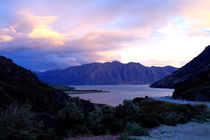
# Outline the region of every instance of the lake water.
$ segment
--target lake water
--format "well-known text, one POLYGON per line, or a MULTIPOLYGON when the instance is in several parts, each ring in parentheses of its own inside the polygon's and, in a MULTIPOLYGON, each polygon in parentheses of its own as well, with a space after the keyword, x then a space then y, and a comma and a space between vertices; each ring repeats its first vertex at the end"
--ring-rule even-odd
POLYGON ((172 89, 166 89, 150 88, 149 85, 96 85, 92 86, 72 86, 76 88, 76 89, 97 90, 102 90, 109 91, 111 92, 103 93, 96 93, 80 94, 70 95, 74 97, 79 97, 82 99, 89 100, 94 103, 99 103, 106 104, 114 106, 116 106, 120 104, 126 99, 133 99, 136 97, 146 97, 144 96, 154 97, 171 96, 174 90, 172 89))

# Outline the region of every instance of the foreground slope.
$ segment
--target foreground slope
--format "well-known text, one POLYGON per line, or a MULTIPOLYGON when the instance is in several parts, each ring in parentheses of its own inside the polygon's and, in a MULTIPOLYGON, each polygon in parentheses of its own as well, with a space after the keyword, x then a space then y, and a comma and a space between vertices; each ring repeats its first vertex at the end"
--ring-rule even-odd
POLYGON ((173 94, 173 98, 180 99, 196 100, 205 101, 209 101, 210 99, 210 46, 207 46, 203 52, 191 61, 181 68, 175 72, 163 79, 151 85, 151 87, 160 88, 175 88, 175 90, 173 94))
POLYGON ((35 74, 34 74, 30 71, 23 68, 17 65, 11 60, 6 58, 7 57, 0 56, 0 108, 5 108, 11 104, 15 103, 22 104, 28 103, 32 105, 32 109, 36 112, 44 113, 53 114, 64 105, 68 97, 63 93, 61 91, 57 91, 39 80, 38 79, 35 74))
POLYGON ((63 70, 58 70, 48 71, 43 73, 39 73, 38 75, 39 79, 45 82, 52 84, 56 84, 77 85, 106 85, 127 84, 149 84, 156 81, 161 79, 178 69, 170 66, 162 67, 146 67, 138 63, 133 63, 123 64, 119 62, 115 61, 113 62, 99 63, 95 63, 87 64, 79 66, 74 66, 67 68, 63 70))

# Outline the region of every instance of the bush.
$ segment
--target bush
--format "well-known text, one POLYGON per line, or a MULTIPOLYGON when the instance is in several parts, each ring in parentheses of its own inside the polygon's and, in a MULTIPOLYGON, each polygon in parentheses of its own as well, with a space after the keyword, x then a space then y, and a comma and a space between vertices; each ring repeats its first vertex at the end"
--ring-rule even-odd
POLYGON ((176 122, 179 123, 185 123, 189 122, 189 119, 185 116, 187 115, 183 113, 179 113, 176 117, 176 122))
POLYGON ((189 104, 183 105, 185 104, 176 104, 171 110, 176 113, 178 118, 177 119, 178 123, 185 123, 187 122, 194 116, 193 111, 194 106, 193 106, 189 104))
POLYGON ((194 105, 194 110, 193 111, 195 112, 192 112, 196 115, 202 114, 203 113, 207 113, 208 107, 208 106, 204 104, 199 104, 201 105, 194 105))
POLYGON ((148 132, 143 128, 139 125, 135 123, 127 123, 126 127, 126 131, 129 136, 139 136, 148 135, 148 132))
POLYGON ((207 119, 205 115, 204 114, 202 115, 196 115, 198 116, 194 117, 194 121, 201 123, 206 122, 207 122, 207 119))
POLYGON ((185 105, 179 104, 171 104, 171 105, 167 105, 167 107, 169 110, 168 112, 163 112, 164 122, 165 124, 170 125, 176 125, 176 123, 185 123, 189 122, 193 118, 198 121, 205 121, 205 115, 202 114, 206 114, 207 110, 207 106, 205 105, 197 105, 193 106, 189 104, 185 105), (168 108, 169 106, 171 107, 169 108, 168 108))
POLYGON ((109 106, 103 105, 101 106, 96 106, 96 109, 94 111, 90 112, 87 121, 87 125, 93 134, 97 135, 112 134, 116 134, 120 132, 121 132, 124 127, 124 126, 122 121, 115 118, 114 113, 115 112, 114 108, 109 106))
POLYGON ((84 124, 75 124, 71 125, 68 129, 64 130, 65 131, 65 135, 63 136, 68 137, 72 137, 73 136, 74 137, 78 135, 81 135, 90 134, 90 133, 86 125, 84 124))
POLYGON ((117 118, 122 119, 124 119, 126 121, 133 121, 137 120, 140 114, 140 112, 139 107, 132 102, 133 101, 128 100, 124 100, 123 103, 123 105, 120 104, 120 105, 116 107, 116 114, 115 114, 117 118))
POLYGON ((67 103, 66 107, 59 111, 57 115, 57 119, 59 120, 66 121, 66 124, 68 121, 68 123, 72 122, 70 123, 76 123, 82 121, 84 119, 84 115, 81 108, 74 102, 70 102, 68 103, 67 103))
POLYGON ((101 109, 102 108, 96 107, 97 108, 93 111, 89 113, 87 121, 87 125, 90 129, 93 134, 96 135, 102 134, 106 133, 106 131, 104 127, 102 126, 101 122, 103 117, 103 113, 101 109))
POLYGON ((84 125, 84 121, 85 117, 83 111, 83 110, 80 105, 82 103, 76 98, 72 98, 66 105, 62 110, 58 111, 56 119, 57 121, 57 125, 56 129, 58 133, 59 136, 63 136, 61 135, 68 136, 73 136, 77 134, 82 134, 86 131, 84 129, 83 131, 84 125), (81 129, 81 131, 77 131, 79 130, 80 127, 81 129))
POLYGON ((115 110, 115 108, 107 105, 104 105, 100 106, 100 108, 103 114, 114 114, 115 110))
POLYGON ((210 112, 209 112, 205 114, 204 115, 206 119, 210 119, 210 112))
POLYGON ((102 118, 101 123, 105 129, 106 129, 108 134, 116 134, 122 131, 124 127, 124 123, 123 120, 119 119, 116 119, 114 115, 115 113, 115 108, 114 108, 110 106, 104 105, 106 106, 103 106, 102 105, 101 110, 103 114, 102 118))
POLYGON ((141 126, 147 128, 151 128, 155 127, 160 126, 160 125, 163 121, 163 118, 161 116, 154 113, 144 113, 140 115, 138 122, 141 126))
POLYGON ((0 113, 0 139, 9 140, 19 140, 19 139, 23 140, 27 140, 46 139, 50 137, 49 135, 48 137, 48 132, 46 132, 42 131, 43 126, 42 122, 36 120, 36 115, 32 112, 31 111, 31 107, 28 105, 19 106, 17 105, 12 105, 0 113))
POLYGON ((120 134, 120 136, 116 139, 119 140, 140 140, 142 139, 130 138, 127 133, 124 133, 120 134))
POLYGON ((164 122, 166 125, 170 125, 175 126, 177 122, 175 121, 177 121, 176 117, 177 119, 177 114, 175 112, 171 111, 170 112, 166 112, 164 115, 164 122))
POLYGON ((139 140, 141 139, 132 138, 131 139, 127 133, 123 133, 116 139, 119 140, 139 140))
POLYGON ((167 103, 162 101, 149 99, 143 99, 142 101, 142 99, 139 101, 136 100, 138 99, 133 100, 137 103, 135 104, 138 104, 139 108, 145 112, 149 113, 153 112, 157 112, 162 109, 162 107, 166 105, 167 103))

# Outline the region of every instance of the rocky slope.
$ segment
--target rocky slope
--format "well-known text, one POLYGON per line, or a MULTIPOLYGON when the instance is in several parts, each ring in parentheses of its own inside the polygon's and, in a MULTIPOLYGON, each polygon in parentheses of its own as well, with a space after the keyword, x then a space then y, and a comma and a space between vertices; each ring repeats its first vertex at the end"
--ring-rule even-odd
POLYGON ((161 79, 178 69, 170 66, 162 67, 146 67, 138 63, 133 63, 123 64, 119 62, 115 61, 113 62, 99 63, 95 63, 87 64, 79 66, 74 66, 67 68, 63 70, 58 70, 48 71, 43 73, 39 73, 38 75, 39 79, 47 83, 54 84, 79 85, 106 85, 127 84, 149 84, 156 81, 161 79))
POLYGON ((175 88, 175 90, 173 94, 173 98, 180 99, 196 100, 203 101, 209 101, 210 99, 210 46, 207 46, 203 52, 191 61, 181 68, 175 72, 163 79, 151 85, 151 87, 160 88, 175 88))
POLYGON ((178 83, 175 87, 175 90, 173 94, 173 98, 178 99, 184 99, 200 101, 210 101, 210 64, 200 70, 199 72, 194 75, 192 79, 187 79, 186 81, 178 83))
POLYGON ((35 74, 34 74, 30 71, 23 68, 13 63, 13 61, 2 56, 0 56, 0 110, 1 108, 5 108, 8 106, 13 103, 23 104, 27 103, 32 105, 32 108, 34 112, 38 112, 40 114, 44 113, 45 114, 55 114, 57 110, 58 110, 63 107, 68 97, 67 95, 60 91, 57 91, 39 80, 38 79, 35 74))

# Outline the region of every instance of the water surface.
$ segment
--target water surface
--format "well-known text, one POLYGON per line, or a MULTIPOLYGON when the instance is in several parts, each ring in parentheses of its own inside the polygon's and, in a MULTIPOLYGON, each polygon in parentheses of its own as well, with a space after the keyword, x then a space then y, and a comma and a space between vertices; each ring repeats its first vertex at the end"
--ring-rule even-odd
POLYGON ((106 104, 114 106, 116 106, 120 104, 126 99, 133 99, 136 97, 146 97, 144 96, 154 97, 171 96, 174 90, 172 89, 166 89, 150 88, 149 85, 93 85, 89 86, 72 86, 75 87, 77 89, 81 89, 92 90, 96 89, 97 90, 102 90, 109 91, 111 92, 103 93, 96 93, 80 94, 70 95, 74 97, 79 97, 82 99, 89 100, 94 103, 99 103, 106 104))

